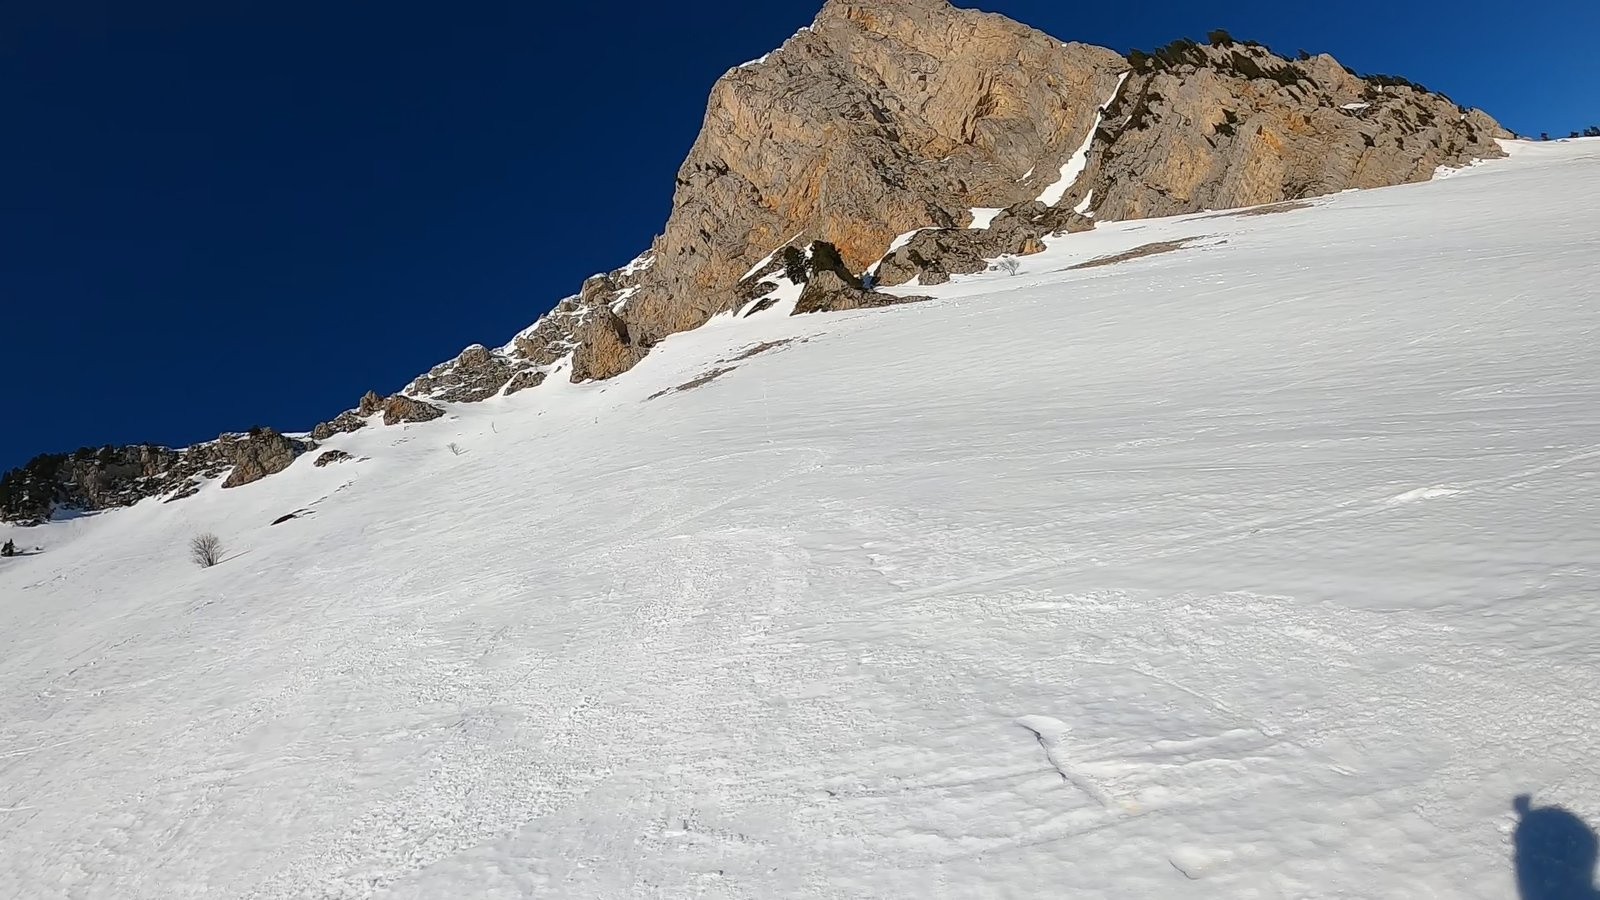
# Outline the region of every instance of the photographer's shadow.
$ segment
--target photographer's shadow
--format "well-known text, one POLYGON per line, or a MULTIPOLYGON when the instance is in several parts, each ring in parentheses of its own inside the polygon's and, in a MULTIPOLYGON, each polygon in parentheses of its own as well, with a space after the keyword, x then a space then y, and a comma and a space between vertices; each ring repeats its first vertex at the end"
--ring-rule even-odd
POLYGON ((1521 900, 1600 900, 1594 881, 1597 854, 1600 844, 1594 831, 1577 816, 1559 807, 1532 807, 1529 795, 1515 797, 1513 804, 1520 817, 1513 837, 1515 874, 1521 900))

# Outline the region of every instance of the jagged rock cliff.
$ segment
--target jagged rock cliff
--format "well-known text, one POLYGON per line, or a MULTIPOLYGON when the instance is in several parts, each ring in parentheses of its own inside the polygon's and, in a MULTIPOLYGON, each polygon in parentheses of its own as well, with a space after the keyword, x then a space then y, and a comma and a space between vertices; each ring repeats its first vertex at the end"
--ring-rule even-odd
MULTIPOLYGON (((1397 79, 1362 79, 1327 56, 1287 60, 1256 44, 1182 42, 1130 59, 1107 49, 1061 41, 1000 16, 952 7, 946 0, 829 0, 813 22, 772 53, 726 73, 713 87, 700 136, 679 170, 671 215, 650 249, 616 271, 593 276, 536 323, 497 350, 474 344, 387 398, 375 394, 311 432, 316 441, 363 427, 380 412, 385 423, 428 421, 444 411, 426 401, 473 402, 537 387, 553 376, 579 381, 611 378, 633 367, 658 341, 724 313, 748 315, 852 309, 895 302, 861 283, 866 269, 878 284, 939 283, 954 273, 979 271, 997 256, 1038 252, 1049 235, 1084 230, 1104 221, 1236 207, 1427 179, 1440 168, 1503 154, 1494 139, 1510 136, 1489 117, 1397 79)), ((195 476, 235 468, 233 482, 275 472, 301 451, 250 455, 224 437, 211 449, 122 448, 103 461, 71 458, 42 477, 33 464, 6 476, 0 519, 32 521, 53 503, 99 508, 183 489, 195 476)))
MULTIPOLYGON (((1463 109, 1443 96, 1403 84, 1361 79, 1326 54, 1295 61, 1276 56, 1263 46, 1228 42, 1215 46, 1178 42, 1156 56, 1144 58, 1108 110, 1080 187, 1095 194, 1092 208, 1101 219, 1121 220, 1254 205, 1331 193, 1350 188, 1370 188, 1426 180, 1441 166, 1462 166, 1476 159, 1503 156, 1495 138, 1511 136, 1482 111, 1463 109)), ((1063 202, 1073 202, 1076 189, 1063 202)))
POLYGON ((1337 192, 1427 180, 1440 168, 1503 155, 1495 139, 1510 135, 1482 111, 1462 109, 1446 98, 1393 78, 1361 79, 1327 55, 1288 60, 1262 46, 1225 40, 1209 46, 1179 40, 1153 56, 1137 53, 1125 79, 1107 101, 1092 133, 1085 135, 1081 160, 1061 173, 1072 180, 1046 190, 1037 201, 1012 204, 986 229, 927 229, 892 251, 879 267, 881 284, 900 284, 916 276, 925 285, 946 280, 951 272, 977 272, 998 255, 1034 253, 1044 235, 1093 227, 1088 217, 1111 221, 1258 205, 1337 192))
POLYGON ((59 508, 91 511, 130 505, 148 497, 176 499, 195 493, 201 480, 229 473, 222 486, 226 488, 247 484, 285 469, 301 454, 314 447, 313 443, 287 437, 267 427, 242 434, 223 434, 218 439, 179 450, 153 445, 133 445, 120 447, 84 448, 70 454, 43 454, 0 477, 0 519, 25 524, 43 523, 59 508))
POLYGON ((595 278, 501 351, 443 364, 407 388, 418 395, 452 400, 452 373, 469 369, 474 393, 531 386, 558 371, 575 381, 610 378, 630 367, 661 339, 749 301, 749 278, 777 249, 828 240, 856 272, 894 250, 877 275, 881 284, 938 283, 951 273, 977 271, 997 255, 1036 252, 1044 236, 1092 227, 1091 218, 1114 220, 1233 207, 1427 179, 1436 169, 1503 154, 1494 139, 1510 135, 1486 115, 1414 87, 1359 78, 1327 55, 1289 61, 1258 45, 1228 42, 1213 46, 1181 41, 1135 62, 1107 49, 1060 41, 1003 17, 950 6, 945 0, 829 0, 813 23, 770 54, 727 73, 712 89, 702 132, 679 171, 672 213, 651 249, 624 268, 595 278), (971 229, 975 209, 1004 209, 987 228, 971 229))

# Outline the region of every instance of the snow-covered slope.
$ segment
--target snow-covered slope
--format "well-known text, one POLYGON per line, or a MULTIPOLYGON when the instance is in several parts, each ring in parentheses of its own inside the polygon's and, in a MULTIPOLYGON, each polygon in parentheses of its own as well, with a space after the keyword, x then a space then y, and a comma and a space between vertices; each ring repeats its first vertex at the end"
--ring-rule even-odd
POLYGON ((1600 206, 1600 141, 1514 146, 1513 156, 1432 183, 1321 199, 1304 208, 1104 225, 1024 260, 1021 272, 958 278, 929 303, 847 315, 726 319, 669 340, 625 377, 454 407, 450 419, 335 438, 361 461, 313 469, 310 458, 257 485, 4 533, 44 552, 0 562, 0 896, 36 898, 395 897, 1511 897, 1511 797, 1524 791, 1600 822, 1600 206), (201 530, 222 536, 228 558, 207 571, 186 562, 184 543, 201 530), (1181 249, 1083 269, 1078 263, 1187 238, 1181 249))

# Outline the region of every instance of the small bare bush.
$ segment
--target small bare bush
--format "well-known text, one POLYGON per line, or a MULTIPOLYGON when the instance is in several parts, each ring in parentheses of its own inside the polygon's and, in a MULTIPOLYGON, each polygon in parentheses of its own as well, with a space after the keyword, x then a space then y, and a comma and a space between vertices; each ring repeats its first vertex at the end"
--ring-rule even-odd
POLYGON ((193 538, 190 544, 191 559, 200 567, 207 568, 214 566, 220 562, 223 550, 221 539, 212 533, 203 533, 193 538))
POLYGON ((1020 267, 1020 260, 1015 256, 1008 255, 998 258, 995 262, 993 268, 998 271, 1002 271, 1009 275, 1015 275, 1020 267))
POLYGON ((454 442, 446 444, 448 450, 454 455, 457 456, 461 455, 466 451, 454 442))

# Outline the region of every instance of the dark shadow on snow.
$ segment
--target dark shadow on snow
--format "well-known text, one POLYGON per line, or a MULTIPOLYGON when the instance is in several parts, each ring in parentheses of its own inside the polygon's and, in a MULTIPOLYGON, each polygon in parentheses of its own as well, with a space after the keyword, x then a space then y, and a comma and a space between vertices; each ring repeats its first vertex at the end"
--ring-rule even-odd
POLYGON ((1532 807, 1529 795, 1515 797, 1513 805, 1520 817, 1513 837, 1515 874, 1521 900, 1600 900, 1594 885, 1595 866, 1600 845, 1595 832, 1577 816, 1559 807, 1532 807))
POLYGON ((102 514, 106 510, 90 510, 67 507, 56 507, 50 512, 49 522, 61 522, 96 516, 102 514))

